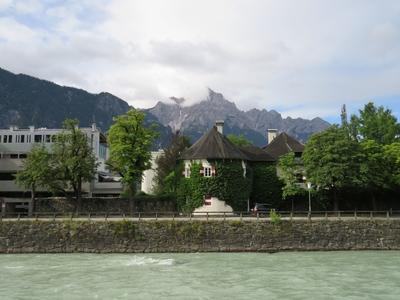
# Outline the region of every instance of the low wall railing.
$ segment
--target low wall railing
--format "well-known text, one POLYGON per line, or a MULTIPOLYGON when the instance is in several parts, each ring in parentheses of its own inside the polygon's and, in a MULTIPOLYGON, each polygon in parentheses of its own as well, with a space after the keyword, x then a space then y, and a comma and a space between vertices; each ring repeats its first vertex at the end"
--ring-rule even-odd
MULTIPOLYGON (((80 220, 84 219, 89 220, 115 220, 119 219, 150 220, 166 219, 173 220, 207 220, 212 219, 221 220, 270 220, 270 212, 251 212, 245 211, 223 212, 197 212, 193 213, 171 212, 156 212, 134 212, 130 213, 112 212, 87 212, 71 213, 49 212, 37 212, 30 215, 26 212, 8 212, 4 215, 0 215, 0 220, 43 219, 61 219, 80 220)), ((334 219, 338 220, 343 219, 363 220, 368 219, 400 219, 400 210, 370 211, 351 211, 348 210, 344 211, 276 211, 278 218, 285 220, 318 219, 318 220, 329 219, 334 219)))

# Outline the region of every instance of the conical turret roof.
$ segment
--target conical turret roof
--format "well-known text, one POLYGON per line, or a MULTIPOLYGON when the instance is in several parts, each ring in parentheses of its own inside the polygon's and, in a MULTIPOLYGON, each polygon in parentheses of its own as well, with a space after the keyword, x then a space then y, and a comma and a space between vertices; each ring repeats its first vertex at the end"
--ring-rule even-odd
POLYGON ((249 158, 235 145, 231 142, 223 135, 217 131, 216 127, 213 127, 205 134, 194 144, 189 148, 183 152, 181 158, 189 160, 200 159, 230 159, 249 160, 249 158))

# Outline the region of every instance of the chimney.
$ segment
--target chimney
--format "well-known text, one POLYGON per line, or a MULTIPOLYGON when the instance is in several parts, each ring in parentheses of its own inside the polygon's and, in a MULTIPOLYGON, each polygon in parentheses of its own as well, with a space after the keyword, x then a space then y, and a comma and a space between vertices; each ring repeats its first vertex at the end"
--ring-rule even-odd
POLYGON ((92 123, 92 127, 91 125, 92 129, 92 131, 96 131, 97 129, 96 123, 92 123))
POLYGON ((223 134, 224 121, 222 120, 217 120, 215 123, 215 125, 217 129, 217 131, 221 134, 223 134))
POLYGON ((272 140, 276 138, 278 131, 277 129, 268 129, 267 132, 267 142, 269 145, 272 141, 272 140))

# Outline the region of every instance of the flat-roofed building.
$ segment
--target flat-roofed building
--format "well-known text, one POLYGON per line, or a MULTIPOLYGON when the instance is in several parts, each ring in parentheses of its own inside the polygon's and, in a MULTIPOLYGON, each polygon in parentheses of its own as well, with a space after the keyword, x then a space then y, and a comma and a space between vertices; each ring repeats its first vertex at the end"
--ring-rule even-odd
MULTIPOLYGON (((50 151, 56 135, 62 131, 62 129, 36 128, 33 126, 24 129, 13 126, 8 129, 0 129, 0 194, 3 196, 18 196, 23 195, 27 191, 17 185, 14 180, 16 172, 22 169, 23 161, 35 145, 43 145, 50 151)), ((108 149, 105 135, 94 124, 90 127, 86 127, 80 128, 86 135, 96 159, 99 164, 95 178, 92 182, 83 184, 83 192, 92 195, 116 195, 121 193, 121 184, 118 177, 110 174, 106 167, 106 161, 108 157, 108 149)), ((46 192, 39 188, 37 192, 46 192)))

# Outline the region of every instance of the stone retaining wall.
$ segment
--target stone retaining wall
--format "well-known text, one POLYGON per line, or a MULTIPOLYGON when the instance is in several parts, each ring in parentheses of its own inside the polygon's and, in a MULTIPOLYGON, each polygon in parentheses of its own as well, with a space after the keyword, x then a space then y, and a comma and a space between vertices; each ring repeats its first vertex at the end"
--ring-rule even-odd
POLYGON ((277 225, 269 222, 243 221, 143 221, 49 221, 24 221, 0 221, 0 253, 52 253, 87 252, 95 253, 152 252, 197 252, 224 251, 228 252, 255 251, 268 252, 294 250, 298 251, 321 250, 353 250, 400 249, 400 220, 380 220, 302 221, 283 221, 277 225))
MULTIPOLYGON (((106 198, 95 197, 91 198, 83 198, 82 203, 81 212, 98 212, 121 213, 119 214, 129 213, 130 209, 129 199, 120 198, 106 198)), ((139 197, 133 201, 133 210, 143 212, 152 212, 156 211, 161 212, 166 212, 176 211, 176 206, 175 201, 171 197, 165 196, 149 196, 145 197, 139 197)), ((53 198, 37 198, 35 206, 35 212, 44 212, 67 213, 76 212, 76 203, 73 199, 69 199, 60 197, 55 197, 53 198)))

